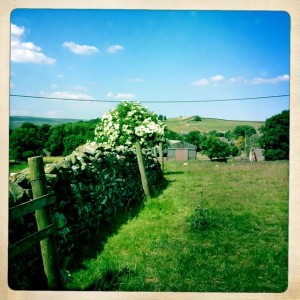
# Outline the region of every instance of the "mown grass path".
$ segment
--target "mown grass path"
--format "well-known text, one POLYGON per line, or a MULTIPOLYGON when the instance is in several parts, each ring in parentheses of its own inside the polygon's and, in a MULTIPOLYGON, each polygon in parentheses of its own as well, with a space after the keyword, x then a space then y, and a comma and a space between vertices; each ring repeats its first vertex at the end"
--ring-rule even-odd
POLYGON ((94 258, 84 261, 84 268, 72 273, 72 279, 66 288, 76 290, 167 291, 198 292, 282 292, 287 288, 288 264, 288 162, 236 163, 219 163, 191 161, 186 166, 179 162, 166 162, 165 176, 169 184, 162 194, 155 198, 147 200, 144 207, 137 216, 131 219, 119 229, 117 233, 109 238, 103 250, 94 258), (197 206, 208 209, 210 214, 209 227, 202 229, 193 229, 191 217, 197 206))

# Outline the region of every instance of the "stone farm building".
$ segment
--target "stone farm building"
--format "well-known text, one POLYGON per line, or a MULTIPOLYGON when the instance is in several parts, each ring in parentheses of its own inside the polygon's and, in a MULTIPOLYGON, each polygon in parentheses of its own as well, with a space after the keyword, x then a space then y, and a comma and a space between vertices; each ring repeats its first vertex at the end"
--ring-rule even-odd
POLYGON ((263 161, 265 160, 264 157, 263 149, 255 147, 253 147, 250 149, 249 156, 249 161, 255 162, 256 161, 263 161))
POLYGON ((175 140, 169 140, 169 145, 167 149, 167 160, 172 160, 183 161, 192 159, 196 159, 196 152, 197 146, 194 145, 183 141, 175 140))

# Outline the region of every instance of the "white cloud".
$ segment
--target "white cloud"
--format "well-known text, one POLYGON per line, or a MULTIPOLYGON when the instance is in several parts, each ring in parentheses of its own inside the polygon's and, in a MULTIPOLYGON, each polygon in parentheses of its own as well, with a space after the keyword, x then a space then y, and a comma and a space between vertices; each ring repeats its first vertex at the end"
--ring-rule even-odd
POLYGON ((24 34, 25 30, 25 28, 24 27, 20 27, 14 24, 11 24, 11 37, 17 39, 17 38, 22 36, 24 34))
POLYGON ((210 83, 214 83, 215 85, 224 80, 224 78, 223 76, 218 74, 219 75, 212 76, 214 77, 207 78, 203 78, 198 80, 191 83, 191 85, 196 86, 206 86, 210 84, 210 83))
POLYGON ((217 75, 212 77, 209 79, 213 82, 218 82, 224 80, 224 77, 221 75, 217 75))
POLYGON ((60 116, 62 111, 56 110, 52 110, 44 113, 42 114, 48 117, 58 117, 60 116))
POLYGON ((242 77, 238 77, 240 76, 236 77, 233 77, 228 80, 229 82, 230 83, 234 83, 232 84, 236 83, 240 83, 245 82, 247 81, 242 77))
POLYGON ((276 77, 270 78, 263 78, 259 77, 255 78, 252 80, 251 81, 252 84, 276 84, 285 81, 289 81, 290 78, 289 75, 285 74, 284 75, 280 75, 276 77))
POLYGON ((52 58, 47 57, 42 51, 42 49, 31 42, 22 42, 21 39, 25 32, 25 27, 20 27, 14 24, 11 24, 11 61, 19 63, 35 63, 50 64, 54 64, 56 60, 52 58))
POLYGON ((113 97, 116 99, 134 99, 137 97, 133 94, 127 93, 118 93, 113 97))
POLYGON ((209 84, 209 80, 205 79, 200 79, 196 81, 191 83, 191 85, 196 86, 205 86, 209 84))
POLYGON ((142 83, 144 82, 144 80, 140 78, 133 78, 132 80, 133 82, 142 83))
POLYGON ((125 49, 123 46, 119 45, 112 45, 107 48, 107 52, 112 54, 116 53, 125 49))
POLYGON ((93 98, 89 95, 81 93, 72 92, 66 91, 57 91, 49 94, 44 92, 40 92, 41 95, 46 97, 57 98, 69 99, 82 100, 92 100, 93 98))
POLYGON ((97 47, 87 45, 83 45, 77 44, 73 42, 67 42, 67 41, 63 43, 63 47, 67 48, 72 52, 76 54, 83 55, 87 55, 94 54, 100 51, 96 48, 97 47))
POLYGON ((122 100, 128 99, 126 100, 135 99, 136 97, 136 95, 129 93, 118 93, 114 95, 112 92, 108 92, 106 96, 109 98, 120 99, 124 99, 122 100))
POLYGON ((34 114, 30 111, 26 110, 11 110, 10 113, 10 115, 15 116, 31 116, 34 114))
POLYGON ((191 85, 196 86, 206 86, 210 84, 217 85, 221 82, 223 81, 228 84, 239 84, 243 83, 258 84, 277 84, 281 82, 289 81, 290 77, 286 74, 282 75, 280 75, 276 77, 270 78, 257 77, 251 80, 247 80, 244 78, 240 76, 232 77, 225 81, 225 77, 221 75, 217 75, 209 78, 203 78, 198 80, 191 83, 191 85))

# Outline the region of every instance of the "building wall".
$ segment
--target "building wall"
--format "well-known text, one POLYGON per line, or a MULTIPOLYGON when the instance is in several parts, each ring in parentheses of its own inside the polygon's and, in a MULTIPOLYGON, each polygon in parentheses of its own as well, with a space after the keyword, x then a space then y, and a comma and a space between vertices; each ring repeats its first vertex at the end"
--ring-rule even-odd
POLYGON ((167 154, 168 160, 170 160, 183 161, 191 159, 196 159, 196 150, 192 149, 180 148, 175 149, 169 148, 168 151, 168 156, 167 154))

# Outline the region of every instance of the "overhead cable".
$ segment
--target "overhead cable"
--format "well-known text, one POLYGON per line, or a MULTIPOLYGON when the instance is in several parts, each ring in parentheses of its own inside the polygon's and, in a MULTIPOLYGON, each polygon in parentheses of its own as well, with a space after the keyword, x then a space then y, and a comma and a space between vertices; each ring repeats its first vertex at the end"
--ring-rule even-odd
MULTIPOLYGON (((238 98, 218 99, 214 99, 192 100, 146 100, 142 101, 134 100, 128 101, 127 99, 126 101, 130 102, 149 103, 192 103, 213 102, 221 102, 240 101, 257 100, 262 99, 279 98, 284 97, 288 97, 291 95, 287 94, 282 95, 263 96, 253 97, 238 98)), ((57 97, 37 96, 23 95, 15 94, 10 94, 11 97, 32 98, 33 99, 58 100, 61 101, 70 101, 101 102, 105 103, 106 102, 119 103, 123 101, 125 100, 117 100, 110 99, 106 100, 94 99, 87 99, 81 98, 83 99, 75 98, 65 98, 57 97)))

